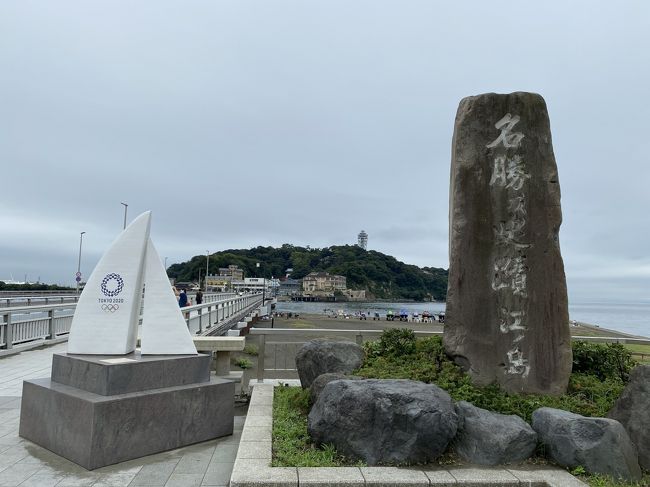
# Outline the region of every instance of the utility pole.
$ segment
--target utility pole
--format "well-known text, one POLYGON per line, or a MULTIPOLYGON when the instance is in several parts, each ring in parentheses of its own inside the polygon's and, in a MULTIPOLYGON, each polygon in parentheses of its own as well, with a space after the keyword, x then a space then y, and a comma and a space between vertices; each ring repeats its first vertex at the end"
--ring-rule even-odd
POLYGON ((128 204, 123 202, 120 203, 123 205, 124 205, 124 218, 123 229, 127 228, 126 227, 127 216, 127 212, 128 204))
POLYGON ((80 233, 80 243, 79 248, 78 263, 78 267, 76 281, 77 282, 76 289, 77 294, 79 294, 79 288, 81 279, 80 266, 81 256, 82 246, 83 236, 86 232, 84 231, 80 233))
MULTIPOLYGON (((265 279, 263 273, 262 274, 262 281, 263 299, 262 303, 263 307, 265 303, 265 287, 266 287, 265 283, 265 279)), ((261 265, 258 261, 258 263, 256 263, 256 267, 261 270, 261 265)))
POLYGON ((207 283, 207 278, 209 270, 209 250, 206 250, 206 265, 205 284, 205 290, 206 294, 208 290, 207 283))

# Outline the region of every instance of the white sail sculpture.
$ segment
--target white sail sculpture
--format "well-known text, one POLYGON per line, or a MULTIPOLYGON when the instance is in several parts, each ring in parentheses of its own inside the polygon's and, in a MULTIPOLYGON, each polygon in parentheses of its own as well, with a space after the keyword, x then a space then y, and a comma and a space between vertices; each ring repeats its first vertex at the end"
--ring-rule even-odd
POLYGON ((79 299, 73 319, 68 341, 68 354, 123 355, 133 352, 136 348, 139 317, 142 308, 142 323, 141 352, 148 355, 193 354, 197 352, 158 254, 149 236, 150 230, 151 212, 145 212, 139 216, 121 233, 101 259, 88 280, 79 299), (143 285, 145 290, 144 301, 142 293, 143 285))

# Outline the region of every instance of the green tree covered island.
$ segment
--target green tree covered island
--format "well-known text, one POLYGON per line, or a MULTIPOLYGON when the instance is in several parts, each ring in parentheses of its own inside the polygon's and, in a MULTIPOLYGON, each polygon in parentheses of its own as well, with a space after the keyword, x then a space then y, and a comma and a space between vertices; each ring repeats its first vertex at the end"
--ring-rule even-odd
POLYGON ((68 291, 72 291, 75 289, 70 287, 53 284, 36 283, 20 284, 8 284, 3 281, 0 281, 0 291, 68 291))
MULTIPOLYGON (((448 271, 442 268, 426 267, 422 268, 401 262, 391 256, 372 250, 367 251, 355 245, 334 246, 320 249, 307 248, 284 244, 280 248, 268 247, 257 247, 252 249, 226 250, 210 255, 209 264, 210 273, 216 273, 218 268, 236 265, 243 269, 245 277, 283 277, 287 269, 292 268, 291 278, 301 279, 311 272, 325 272, 346 276, 348 288, 356 290, 366 290, 370 299, 442 300, 446 298, 448 271), (257 262, 262 263, 260 268, 255 267, 257 262)), ((167 270, 169 276, 180 281, 198 280, 199 270, 204 274, 206 266, 206 256, 193 256, 188 262, 172 264, 167 270)))

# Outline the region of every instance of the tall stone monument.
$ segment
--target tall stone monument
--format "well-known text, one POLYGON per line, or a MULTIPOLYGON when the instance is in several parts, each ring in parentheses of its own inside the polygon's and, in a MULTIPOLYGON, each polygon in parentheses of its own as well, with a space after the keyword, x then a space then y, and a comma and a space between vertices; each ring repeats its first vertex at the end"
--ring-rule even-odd
POLYGON ((558 237, 561 222, 560 191, 546 104, 540 95, 522 92, 505 95, 492 93, 464 98, 460 103, 456 117, 452 147, 450 202, 450 262, 444 342, 446 350, 471 376, 475 384, 484 385, 496 382, 506 391, 558 395, 565 392, 572 364, 565 275, 558 237))

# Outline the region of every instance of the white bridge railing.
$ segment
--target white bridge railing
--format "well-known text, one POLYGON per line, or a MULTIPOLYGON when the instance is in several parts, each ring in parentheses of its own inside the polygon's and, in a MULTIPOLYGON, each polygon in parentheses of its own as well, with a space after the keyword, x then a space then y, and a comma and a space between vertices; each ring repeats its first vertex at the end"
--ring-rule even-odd
MULTIPOLYGON (((36 340, 50 340, 66 337, 69 332, 72 319, 77 302, 48 305, 16 306, 0 308, 0 349, 10 349, 17 345, 36 340)), ((262 293, 239 295, 232 293, 215 293, 204 295, 204 302, 199 305, 189 306, 181 309, 189 330, 195 332, 215 325, 232 318, 257 303, 261 304, 262 298, 262 293)))
POLYGON ((4 296, 0 297, 0 307, 6 307, 42 305, 56 304, 75 303, 78 301, 78 295, 57 295, 53 296, 16 296, 6 297, 4 296))

